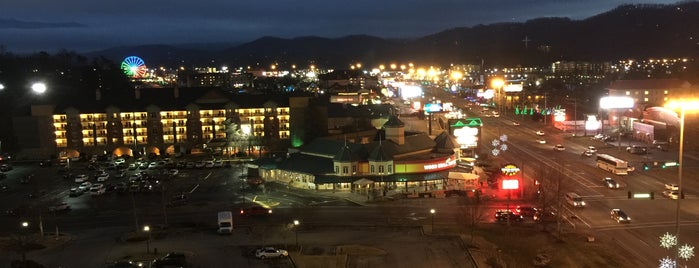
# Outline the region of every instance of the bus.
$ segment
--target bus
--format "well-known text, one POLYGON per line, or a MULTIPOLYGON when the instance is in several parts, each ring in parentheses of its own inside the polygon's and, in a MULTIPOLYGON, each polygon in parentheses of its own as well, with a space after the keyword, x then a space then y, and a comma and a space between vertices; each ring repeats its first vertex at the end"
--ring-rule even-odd
POLYGON ((606 154, 597 154, 596 165, 597 167, 610 172, 617 175, 627 175, 629 167, 627 162, 625 161, 606 154))

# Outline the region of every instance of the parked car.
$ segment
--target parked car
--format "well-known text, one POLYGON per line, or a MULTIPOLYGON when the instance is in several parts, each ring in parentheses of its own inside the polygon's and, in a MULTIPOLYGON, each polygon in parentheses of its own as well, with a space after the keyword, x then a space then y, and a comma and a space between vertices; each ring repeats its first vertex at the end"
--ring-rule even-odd
POLYGON ((48 207, 49 212, 57 212, 70 210, 70 205, 69 205, 65 202, 64 202, 51 206, 48 207))
POLYGON ((497 209, 495 213, 495 217, 496 221, 503 222, 510 220, 508 221, 521 221, 523 220, 523 216, 517 214, 510 210, 504 209, 497 209))
POLYGON ((647 154, 648 152, 648 151, 647 147, 643 146, 639 146, 635 145, 627 147, 626 151, 632 154, 647 154))
POLYGON ((91 183, 86 181, 79 185, 79 189, 84 190, 82 191, 87 191, 92 185, 91 183))
POLYGON ((277 258, 284 257, 288 256, 288 252, 286 250, 278 249, 271 247, 264 247, 266 248, 262 248, 255 251, 255 255, 256 257, 261 259, 272 258, 277 258))
POLYGON ((187 204, 188 200, 188 196, 184 194, 177 194, 179 195, 172 196, 170 199, 170 200, 167 205, 171 207, 179 206, 187 204))
POLYGON ((84 174, 80 174, 75 176, 75 182, 77 183, 81 183, 85 182, 90 178, 86 175, 84 174))
POLYGON ((268 215, 272 214, 272 209, 263 207, 261 206, 249 206, 251 207, 241 208, 240 211, 240 215, 247 215, 245 216, 254 215, 268 215))
POLYGON ((529 206, 517 206, 516 210, 515 211, 519 214, 525 217, 533 217, 534 215, 538 210, 537 208, 529 206))
POLYGON ((109 178, 109 174, 107 173, 102 173, 104 174, 99 174, 96 180, 99 182, 103 182, 108 180, 109 178))
POLYGON ((99 183, 96 183, 91 186, 89 191, 90 195, 95 196, 101 195, 105 193, 106 191, 106 189, 104 185, 99 183))
POLYGON ((0 171, 2 172, 6 172, 11 170, 14 168, 11 165, 7 164, 3 164, 1 165, 0 166, 0 171))
POLYGON ((540 210, 542 211, 537 211, 533 217, 533 220, 537 222, 557 222, 558 218, 556 212, 549 210, 540 210))
POLYGON ((70 189, 69 194, 70 197, 76 197, 81 195, 85 192, 83 190, 77 187, 75 187, 70 189))
POLYGON ((174 252, 170 252, 160 258, 153 260, 150 267, 154 268, 175 267, 185 267, 187 264, 186 260, 186 256, 184 253, 174 252))
POLYGON ((630 223, 631 219, 625 212, 620 209, 612 209, 610 212, 611 218, 619 223, 630 223))

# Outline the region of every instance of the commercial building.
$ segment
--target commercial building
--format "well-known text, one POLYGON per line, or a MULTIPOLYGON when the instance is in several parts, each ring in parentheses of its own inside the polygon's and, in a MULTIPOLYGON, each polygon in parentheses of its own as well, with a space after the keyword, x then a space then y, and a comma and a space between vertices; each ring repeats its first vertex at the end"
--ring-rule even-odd
POLYGON ((433 139, 425 133, 406 133, 404 124, 395 116, 391 116, 379 130, 362 132, 362 137, 353 136, 353 142, 348 142, 348 138, 342 139, 323 138, 315 140, 283 158, 273 162, 258 162, 259 175, 264 180, 277 182, 298 188, 324 190, 375 191, 398 188, 403 189, 417 188, 425 190, 445 189, 450 170, 455 167, 461 150, 452 136, 444 132, 433 139))

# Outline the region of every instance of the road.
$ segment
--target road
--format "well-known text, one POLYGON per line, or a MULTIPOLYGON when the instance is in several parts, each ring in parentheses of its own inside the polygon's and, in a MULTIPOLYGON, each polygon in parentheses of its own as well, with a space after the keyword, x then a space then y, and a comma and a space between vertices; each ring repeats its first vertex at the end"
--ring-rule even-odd
MULTIPOLYGON (((678 172, 677 167, 662 168, 653 164, 656 162, 677 161, 678 156, 677 147, 668 151, 651 150, 647 155, 630 154, 624 150, 630 141, 622 140, 620 149, 618 142, 608 143, 594 141, 589 137, 574 136, 570 133, 565 133, 541 122, 533 122, 523 117, 504 114, 500 117, 483 117, 483 144, 490 147, 490 142, 506 134, 508 150, 496 157, 499 161, 513 163, 521 167, 526 178, 524 187, 535 188, 534 179, 541 180, 539 169, 559 171, 561 184, 560 193, 574 191, 583 197, 588 205, 581 210, 562 205, 564 223, 573 226, 579 232, 612 238, 634 258, 645 267, 657 266, 661 258, 668 256, 674 257, 676 247, 671 250, 661 248, 659 238, 667 232, 674 234, 676 230, 677 202, 662 196, 665 183, 677 183, 678 172), (589 145, 598 147, 598 153, 609 154, 628 161, 636 170, 625 176, 614 175, 595 167, 595 157, 585 157, 581 155, 589 145), (631 224, 620 224, 610 219, 609 211, 613 208, 622 208, 632 219, 631 224), (603 177, 611 177, 622 185, 621 189, 608 189, 602 183, 603 177), (635 193, 654 193, 654 199, 628 199, 628 191, 635 193), (559 152, 552 150, 555 144, 565 145, 565 151, 559 152), (646 163, 651 166, 650 170, 644 171, 641 166, 646 163), (539 130, 545 131, 545 136, 541 137, 534 133, 539 130), (547 141, 544 145, 536 141, 542 138, 547 141)), ((681 224, 680 245, 699 245, 699 236, 695 235, 699 230, 699 200, 697 196, 699 167, 699 160, 685 152, 683 186, 686 198, 680 201, 681 208, 680 217, 681 224)), ((680 264, 685 264, 689 267, 699 266, 699 260, 693 258, 688 261, 680 260, 680 264)), ((459 107, 466 107, 465 101, 451 98, 459 107)), ((471 116, 479 116, 483 114, 476 108, 471 110, 471 116)), ((558 199, 563 202, 561 195, 558 199)))

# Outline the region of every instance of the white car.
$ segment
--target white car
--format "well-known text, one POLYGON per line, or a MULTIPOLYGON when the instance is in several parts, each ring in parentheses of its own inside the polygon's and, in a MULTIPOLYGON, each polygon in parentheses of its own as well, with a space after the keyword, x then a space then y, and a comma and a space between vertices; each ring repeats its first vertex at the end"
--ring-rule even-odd
POLYGON ((102 174, 98 175, 97 179, 95 179, 99 182, 103 182, 108 180, 109 178, 109 174, 107 173, 102 174))
POLYGON ((596 147, 592 146, 588 146, 587 151, 591 152, 592 153, 596 153, 597 151, 596 147))
POLYGON ((560 144, 557 144, 552 148, 556 151, 564 151, 565 149, 565 147, 564 146, 560 144))
POLYGON ((546 144, 546 140, 542 139, 538 139, 537 142, 537 143, 542 144, 546 144))
POLYGON ((91 188, 92 184, 92 183, 85 181, 87 182, 83 182, 78 188, 82 190, 84 192, 91 188))
POLYGON ((179 171, 176 169, 170 169, 168 172, 169 175, 174 175, 172 176, 178 175, 179 171))
POLYGON ((118 165, 121 164, 125 163, 125 159, 123 158, 117 158, 114 160, 114 164, 118 165))
POLYGON ((106 190, 103 184, 98 183, 91 185, 89 192, 92 196, 100 195, 104 194, 106 190))
POLYGON ((678 191, 674 190, 667 190, 663 191, 663 193, 664 196, 669 198, 675 200, 679 198, 679 194, 678 191))
POLYGON ((208 168, 213 168, 214 166, 214 161, 208 160, 210 161, 205 161, 205 167, 208 168))
POLYGON ((536 130, 536 135, 540 136, 544 136, 545 134, 543 131, 539 130, 537 132, 536 130))
POLYGON ((54 212, 65 211, 70 210, 70 205, 64 202, 57 204, 49 207, 48 209, 50 212, 54 212))
POLYGON ((270 258, 277 258, 284 257, 288 256, 288 252, 286 250, 276 249, 272 247, 264 247, 266 248, 262 248, 255 251, 255 255, 256 257, 261 259, 270 258))
POLYGON ((148 169, 155 169, 157 167, 157 163, 155 162, 150 162, 148 166, 148 169))
POLYGON ((85 182, 90 178, 86 175, 84 174, 80 174, 75 177, 75 182, 77 183, 81 183, 85 182))
POLYGON ((665 189, 673 191, 678 191, 679 189, 679 188, 678 184, 672 183, 666 183, 665 185, 665 189))

